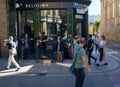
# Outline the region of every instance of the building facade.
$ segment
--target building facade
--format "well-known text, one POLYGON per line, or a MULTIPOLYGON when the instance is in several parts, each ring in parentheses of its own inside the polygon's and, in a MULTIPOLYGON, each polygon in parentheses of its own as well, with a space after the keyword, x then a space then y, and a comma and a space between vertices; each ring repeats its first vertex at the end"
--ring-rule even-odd
POLYGON ((120 30, 120 0, 101 0, 101 21, 99 29, 99 33, 102 34, 104 34, 108 40, 120 42, 120 34, 119 36, 120 30))
MULTIPOLYGON (((42 0, 44 1, 36 0, 0 0, 0 20, 1 18, 0 27, 0 54, 2 57, 6 57, 8 54, 7 52, 7 48, 3 46, 4 40, 4 39, 9 38, 7 37, 11 35, 14 36, 18 42, 20 42, 22 34, 34 33, 35 36, 38 35, 38 31, 45 32, 45 36, 46 35, 49 37, 62 35, 63 31, 65 31, 69 32, 65 34, 79 35, 82 36, 87 37, 88 33, 88 9, 87 9, 91 2, 90 0, 49 0, 42 0), (30 28, 30 32, 29 30, 30 28)), ((18 50, 20 50, 20 43, 18 43, 18 50)), ((64 37, 64 34, 63 35, 64 37)))
POLYGON ((6 49, 7 48, 3 47, 4 40, 7 38, 8 32, 8 26, 7 28, 8 24, 7 19, 8 21, 7 17, 8 19, 7 10, 6 0, 0 0, 0 57, 1 55, 6 56, 7 54, 6 49))

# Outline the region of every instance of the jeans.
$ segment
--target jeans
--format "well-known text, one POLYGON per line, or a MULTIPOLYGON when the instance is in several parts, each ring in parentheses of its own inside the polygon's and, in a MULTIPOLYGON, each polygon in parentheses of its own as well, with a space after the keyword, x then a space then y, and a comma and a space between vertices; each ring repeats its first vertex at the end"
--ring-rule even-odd
POLYGON ((84 80, 85 76, 85 73, 84 68, 75 68, 75 72, 76 80, 75 87, 82 87, 83 85, 84 80))
POLYGON ((37 46, 36 49, 36 60, 42 59, 42 46, 37 46))
POLYGON ((96 53, 98 49, 99 51, 99 44, 95 44, 95 49, 96 53))
POLYGON ((104 57, 103 52, 103 48, 100 48, 100 56, 99 61, 101 62, 103 59, 103 55, 104 57))
POLYGON ((91 58, 95 60, 96 62, 97 59, 96 58, 92 56, 93 48, 90 50, 89 49, 88 56, 88 63, 90 66, 91 62, 90 64, 91 58))

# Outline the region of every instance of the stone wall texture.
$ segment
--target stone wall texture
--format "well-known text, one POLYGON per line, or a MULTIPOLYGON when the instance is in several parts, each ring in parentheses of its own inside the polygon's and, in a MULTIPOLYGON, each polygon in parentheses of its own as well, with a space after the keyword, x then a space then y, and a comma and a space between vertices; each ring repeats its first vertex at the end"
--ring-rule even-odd
POLYGON ((8 24, 7 19, 7 13, 6 4, 6 0, 0 0, 0 56, 2 57, 6 57, 7 55, 7 48, 3 46, 4 41, 5 37, 6 39, 8 35, 7 32, 7 22, 8 24))
POLYGON ((100 0, 101 2, 101 21, 99 29, 100 34, 104 34, 106 37, 106 39, 113 41, 120 42, 120 34, 119 36, 120 32, 120 20, 119 11, 120 11, 119 7, 119 3, 117 2, 120 0, 100 0))

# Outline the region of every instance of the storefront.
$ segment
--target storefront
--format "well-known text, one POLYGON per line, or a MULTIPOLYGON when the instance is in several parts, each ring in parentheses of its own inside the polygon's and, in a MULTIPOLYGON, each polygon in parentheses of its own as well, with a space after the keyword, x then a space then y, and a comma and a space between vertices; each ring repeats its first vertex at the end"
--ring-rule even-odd
MULTIPOLYGON (((21 40, 22 35, 26 34, 27 33, 29 35, 34 35, 35 38, 37 36, 39 31, 44 32, 48 39, 53 38, 61 37, 61 38, 65 36, 67 37, 70 33, 73 36, 77 35, 81 37, 87 37, 88 33, 88 7, 91 2, 90 0, 58 0, 54 1, 50 0, 46 0, 42 1, 38 0, 17 0, 17 2, 15 2, 16 9, 14 9, 16 13, 16 17, 15 21, 17 38, 18 38, 18 42, 22 41, 21 40)), ((18 48, 20 48, 21 47, 19 43, 18 44, 18 48)))

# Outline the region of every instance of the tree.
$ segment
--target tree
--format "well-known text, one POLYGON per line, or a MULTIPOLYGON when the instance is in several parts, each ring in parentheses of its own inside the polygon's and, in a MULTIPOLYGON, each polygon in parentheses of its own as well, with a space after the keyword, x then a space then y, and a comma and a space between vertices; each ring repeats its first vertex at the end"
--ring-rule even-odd
POLYGON ((98 32, 99 27, 100 23, 100 19, 97 19, 94 24, 94 34, 97 34, 98 32))

